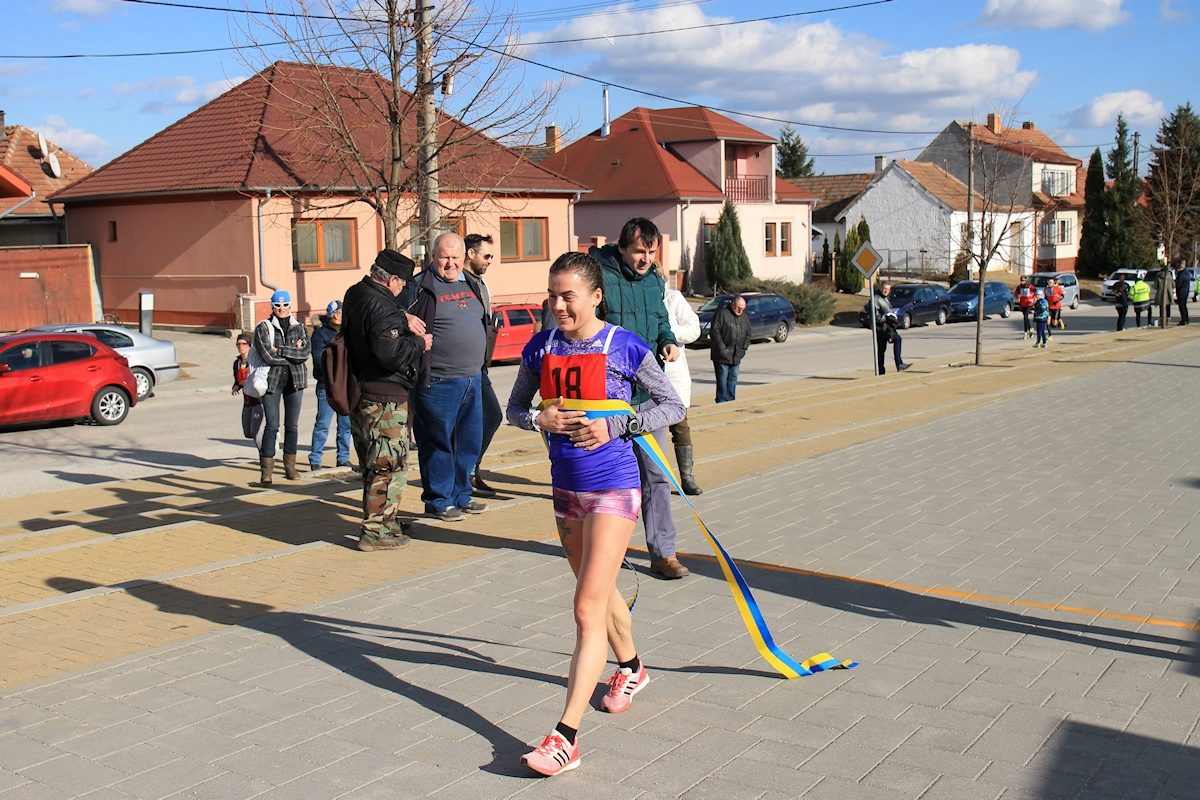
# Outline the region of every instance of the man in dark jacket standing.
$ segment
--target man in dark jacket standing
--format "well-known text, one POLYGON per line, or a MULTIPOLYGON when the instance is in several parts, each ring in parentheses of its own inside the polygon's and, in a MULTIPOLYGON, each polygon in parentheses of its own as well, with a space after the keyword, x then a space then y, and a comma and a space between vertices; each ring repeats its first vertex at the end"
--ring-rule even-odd
POLYGON ((483 418, 481 383, 490 321, 478 281, 470 273, 464 273, 465 243, 456 233, 442 233, 433 242, 431 265, 413 280, 418 293, 410 311, 423 321, 434 338, 433 347, 422 357, 419 381, 413 398, 414 428, 417 439, 425 512, 444 521, 461 521, 464 513, 482 513, 487 506, 474 500, 470 477, 478 461, 482 444, 483 418))
MULTIPOLYGON (((591 248, 588 253, 600 262, 603 268, 606 321, 635 333, 648 343, 661 363, 678 358, 678 345, 670 327, 670 318, 664 302, 664 280, 653 267, 661 236, 653 222, 644 218, 633 218, 624 225, 617 244, 591 248)), ((670 509, 671 490, 665 476, 640 448, 635 448, 640 471, 642 500, 642 518, 651 559, 651 571, 664 578, 675 579, 687 576, 690 572, 677 560, 675 545, 676 533, 670 509)), ((666 428, 651 432, 664 452, 668 449, 666 428)), ((648 400, 648 395, 640 388, 631 400, 635 408, 648 400)))
POLYGON ((1180 325, 1185 325, 1189 324, 1188 300, 1191 293, 1193 277, 1192 269, 1178 263, 1174 272, 1175 290, 1175 296, 1179 307, 1180 325))
POLYGON ((407 456, 406 402, 417 378, 421 357, 431 346, 431 337, 419 323, 411 327, 404 309, 396 299, 416 267, 410 259, 392 249, 381 250, 367 276, 348 290, 343 301, 343 327, 353 373, 360 382, 361 400, 351 415, 351 428, 363 479, 363 518, 358 548, 364 551, 394 549, 409 543, 405 525, 397 519, 402 492, 407 480, 407 456))
MULTIPOLYGON (((326 387, 324 383, 323 356, 327 346, 341 328, 342 312, 342 302, 335 300, 327 304, 326 313, 319 319, 320 323, 310 337, 314 376, 316 384, 317 409, 309 455, 310 470, 314 471, 320 468, 331 422, 335 415, 327 399, 326 387)), ((338 467, 350 467, 349 452, 351 440, 350 416, 338 414, 336 418, 336 463, 338 467)))
POLYGON ((751 343, 751 333, 748 319, 745 315, 746 299, 738 295, 728 305, 716 311, 710 329, 710 352, 716 379, 716 395, 715 402, 720 403, 736 400, 736 389, 741 362, 751 343))

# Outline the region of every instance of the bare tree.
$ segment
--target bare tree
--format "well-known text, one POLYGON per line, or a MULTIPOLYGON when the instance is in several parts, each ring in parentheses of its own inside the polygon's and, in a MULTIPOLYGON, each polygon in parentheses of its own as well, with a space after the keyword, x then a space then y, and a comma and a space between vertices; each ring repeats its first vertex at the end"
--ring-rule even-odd
POLYGON ((261 69, 277 59, 280 45, 288 53, 288 79, 273 87, 267 101, 283 110, 271 135, 289 150, 277 155, 299 174, 323 176, 319 184, 302 187, 306 196, 323 195, 332 205, 366 203, 381 219, 386 247, 398 248, 414 240, 427 243, 443 228, 442 216, 463 216, 497 200, 496 192, 521 162, 510 152, 498 153, 497 142, 508 146, 529 143, 543 124, 559 88, 546 83, 533 92, 522 90, 522 70, 513 57, 517 31, 512 15, 501 13, 496 4, 446 0, 436 7, 412 0, 269 0, 267 12, 251 16, 239 34, 246 44, 248 66, 261 69), (410 233, 408 212, 413 197, 417 197, 418 222, 410 233))
MULTIPOLYGON (((1195 253, 1185 252, 1185 246, 1194 243, 1200 235, 1200 121, 1188 103, 1177 108, 1171 116, 1163 120, 1158 133, 1148 176, 1144 184, 1147 218, 1164 250, 1167 265, 1185 262, 1195 253)), ((1161 325, 1166 326, 1166 305, 1169 291, 1162 291, 1159 297, 1161 325)))

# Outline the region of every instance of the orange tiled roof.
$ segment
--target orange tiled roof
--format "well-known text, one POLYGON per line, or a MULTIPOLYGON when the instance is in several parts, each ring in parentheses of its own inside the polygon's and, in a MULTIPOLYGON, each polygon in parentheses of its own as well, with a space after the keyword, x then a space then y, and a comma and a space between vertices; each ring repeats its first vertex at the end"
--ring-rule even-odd
POLYGON ((838 214, 856 197, 862 192, 879 173, 871 172, 816 176, 790 179, 781 183, 789 183, 814 198, 813 223, 830 223, 836 221, 838 214))
MULTIPOLYGON (((384 172, 390 168, 389 134, 384 98, 391 87, 376 72, 277 61, 55 196, 56 200, 70 201, 91 198, 191 192, 279 189, 320 191, 386 183, 384 172), (345 140, 352 141, 367 163, 364 170, 333 156, 345 140), (326 100, 327 92, 336 98, 337 124, 322 124, 320 114, 335 106, 326 100), (330 132, 338 127, 342 139, 330 132)), ((439 135, 445 145, 439 157, 441 191, 471 191, 480 186, 494 186, 503 193, 572 193, 586 188, 529 161, 451 117, 439 115, 439 135)), ((403 92, 402 141, 416 141, 416 99, 403 92)), ((404 179, 411 179, 414 170, 406 164, 404 179)))
MULTIPOLYGON (((967 207, 967 186, 948 172, 935 164, 910 160, 898 160, 893 163, 914 178, 917 182, 947 206, 956 211, 965 211, 967 207)), ((987 207, 986 199, 976 191, 975 196, 975 209, 982 210, 987 207)))
MULTIPOLYGON (((4 128, 5 139, 0 144, 0 167, 12 174, 26 187, 20 192, 0 193, 0 214, 12 208, 33 192, 36 199, 23 205, 12 213, 11 217, 51 216, 52 212, 46 200, 52 194, 91 172, 92 168, 82 160, 48 141, 48 150, 56 155, 63 177, 55 178, 39 151, 38 132, 22 125, 11 125, 4 128)), ((7 182, 0 177, 0 186, 7 182)))
MULTIPOLYGON (((1000 126, 998 132, 983 124, 972 124, 973 135, 976 141, 1029 158, 1040 163, 1065 164, 1079 166, 1081 162, 1064 151, 1048 136, 1040 130, 1033 128, 1000 126)), ((965 128, 969 123, 960 121, 956 123, 965 128)))

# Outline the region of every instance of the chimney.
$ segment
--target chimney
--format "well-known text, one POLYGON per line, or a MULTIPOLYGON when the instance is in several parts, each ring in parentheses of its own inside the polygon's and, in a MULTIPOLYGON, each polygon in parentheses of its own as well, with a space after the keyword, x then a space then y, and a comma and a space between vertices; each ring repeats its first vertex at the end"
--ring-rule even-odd
POLYGON ((1032 121, 1024 121, 1022 124, 1022 129, 1027 130, 1035 130, 1035 123, 1032 121))
POLYGON ((5 121, 5 111, 2 109, 0 109, 0 143, 6 142, 5 121))
POLYGON ((884 155, 875 155, 874 160, 875 165, 874 170, 876 173, 880 173, 884 170, 885 160, 884 155))
POLYGON ((609 111, 609 100, 608 87, 604 86, 602 94, 603 98, 603 122, 600 133, 601 137, 608 137, 610 132, 609 111))
POLYGON ((987 127, 995 134, 999 134, 1001 130, 1001 118, 999 114, 989 113, 987 116, 987 127))
POLYGON ((561 141, 562 137, 561 130, 556 124, 551 124, 545 128, 545 145, 547 154, 553 154, 558 152, 562 149, 562 145, 561 141))

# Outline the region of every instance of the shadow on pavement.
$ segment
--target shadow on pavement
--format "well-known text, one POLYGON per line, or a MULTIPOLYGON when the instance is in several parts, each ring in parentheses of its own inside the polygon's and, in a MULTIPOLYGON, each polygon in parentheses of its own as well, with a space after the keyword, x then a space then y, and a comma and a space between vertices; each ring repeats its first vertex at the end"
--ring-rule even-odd
MULTIPOLYGON (((444 640, 495 646, 502 644, 482 639, 371 624, 308 613, 277 610, 268 605, 199 593, 167 584, 152 581, 126 588, 126 593, 155 606, 160 612, 198 617, 222 625, 237 625, 275 636, 301 652, 363 682, 405 698, 463 727, 465 733, 484 737, 492 747, 493 761, 480 767, 485 772, 517 777, 534 777, 520 763, 519 756, 528 751, 528 744, 508 733, 465 704, 393 674, 379 661, 412 665, 440 665, 462 670, 464 674, 487 673, 565 687, 565 680, 559 676, 501 664, 489 656, 477 654, 466 644, 449 644, 444 640), (397 647, 399 641, 409 642, 427 649, 397 647)), ((100 586, 73 579, 51 578, 45 582, 53 588, 69 592, 100 586)))

